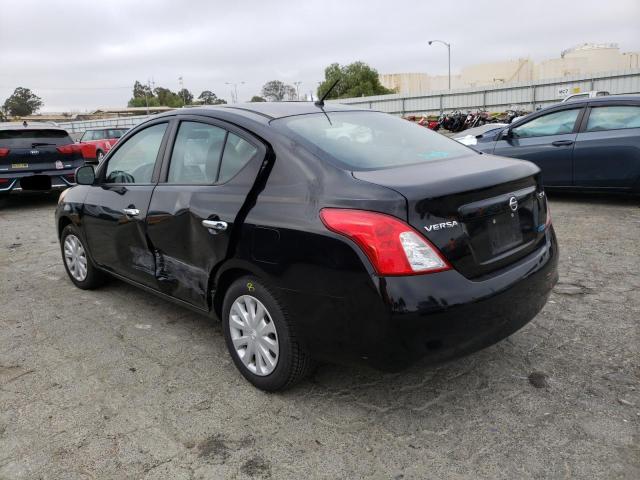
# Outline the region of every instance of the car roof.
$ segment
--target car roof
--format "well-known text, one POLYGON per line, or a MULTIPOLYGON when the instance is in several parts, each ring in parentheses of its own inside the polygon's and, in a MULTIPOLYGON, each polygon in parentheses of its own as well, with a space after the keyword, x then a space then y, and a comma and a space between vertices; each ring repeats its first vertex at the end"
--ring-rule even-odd
MULTIPOLYGON (((606 95, 604 96, 595 97, 587 98, 581 98, 573 100, 571 99, 563 103, 567 104, 592 103, 611 102, 622 101, 640 101, 640 95, 606 95)), ((588 93, 587 91, 582 93, 588 93)), ((552 105, 555 107, 556 105, 552 105)))
POLYGON ((22 122, 0 122, 0 130, 33 130, 37 129, 66 131, 66 129, 57 126, 52 124, 41 122, 28 122, 26 128, 22 122))
POLYGON ((251 103, 242 103, 211 106, 202 106, 191 108, 176 110, 163 115, 172 114, 189 114, 206 115, 208 111, 212 114, 222 111, 233 111, 238 114, 243 115, 244 112, 258 115, 270 119, 268 120, 291 116, 315 113, 328 112, 351 111, 372 111, 369 109, 360 108, 332 102, 330 103, 325 103, 323 107, 316 106, 314 102, 253 102, 251 103))

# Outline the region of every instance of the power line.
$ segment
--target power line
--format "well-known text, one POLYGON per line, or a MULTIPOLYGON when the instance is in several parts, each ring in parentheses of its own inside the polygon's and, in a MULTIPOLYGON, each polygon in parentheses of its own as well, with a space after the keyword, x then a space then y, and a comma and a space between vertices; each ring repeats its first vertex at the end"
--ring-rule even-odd
MULTIPOLYGON (((106 90, 129 89, 134 88, 130 85, 128 86, 124 86, 102 87, 43 87, 33 86, 25 87, 31 90, 106 90)), ((0 86, 0 88, 7 89, 15 89, 15 86, 0 86)))

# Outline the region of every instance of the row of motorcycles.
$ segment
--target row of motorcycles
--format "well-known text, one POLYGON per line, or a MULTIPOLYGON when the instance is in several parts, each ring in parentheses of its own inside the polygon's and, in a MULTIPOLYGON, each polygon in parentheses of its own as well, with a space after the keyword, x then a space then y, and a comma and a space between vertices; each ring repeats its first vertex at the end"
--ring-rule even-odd
MULTIPOLYGON (((467 113, 456 111, 449 113, 444 113, 436 118, 428 118, 422 117, 416 123, 436 131, 443 129, 454 133, 489 123, 510 123, 516 118, 527 114, 528 112, 516 109, 510 109, 505 112, 498 114, 491 114, 486 110, 480 109, 475 112, 468 111, 467 113)), ((409 117, 408 120, 416 121, 415 117, 409 117)))

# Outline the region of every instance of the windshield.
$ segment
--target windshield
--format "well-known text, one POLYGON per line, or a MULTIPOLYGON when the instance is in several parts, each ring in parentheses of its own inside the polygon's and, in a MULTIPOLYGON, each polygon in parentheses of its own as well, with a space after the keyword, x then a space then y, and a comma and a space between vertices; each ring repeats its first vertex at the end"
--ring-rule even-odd
POLYGON ((457 157, 470 154, 474 151, 442 135, 403 119, 387 114, 376 112, 319 112, 321 113, 287 117, 275 120, 271 124, 286 129, 300 139, 326 154, 342 168, 355 171, 381 169, 457 157))

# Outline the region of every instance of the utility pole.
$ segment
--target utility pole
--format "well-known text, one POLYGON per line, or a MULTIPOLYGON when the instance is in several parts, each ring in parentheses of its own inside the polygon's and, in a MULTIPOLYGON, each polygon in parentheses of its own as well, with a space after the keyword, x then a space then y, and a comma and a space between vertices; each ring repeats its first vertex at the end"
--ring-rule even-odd
POLYGON ((243 85, 246 83, 243 81, 241 82, 225 82, 225 85, 228 85, 233 87, 232 92, 231 90, 232 98, 232 103, 237 103, 238 101, 238 85, 243 85))
POLYGON ((299 89, 300 85, 304 82, 298 81, 297 82, 293 82, 296 88, 296 100, 300 100, 299 93, 299 89))
POLYGON ((434 43, 440 43, 446 46, 448 50, 448 89, 451 90, 451 57, 450 53, 451 49, 451 44, 441 40, 430 40, 427 44, 431 45, 434 43))
POLYGON ((178 79, 180 90, 182 102, 182 106, 184 107, 186 102, 185 103, 184 86, 183 77, 179 75, 178 79))

